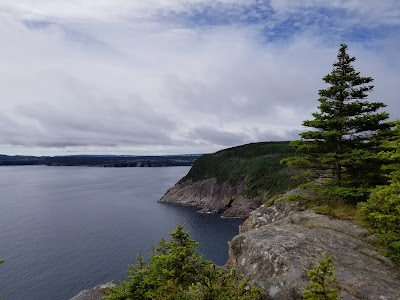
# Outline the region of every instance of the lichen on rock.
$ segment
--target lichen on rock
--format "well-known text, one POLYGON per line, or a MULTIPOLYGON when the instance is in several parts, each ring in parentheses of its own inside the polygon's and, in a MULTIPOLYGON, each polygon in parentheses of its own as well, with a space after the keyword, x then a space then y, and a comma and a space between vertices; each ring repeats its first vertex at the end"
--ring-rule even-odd
POLYGON ((400 296, 400 271, 389 259, 383 256, 368 242, 372 238, 367 230, 348 221, 317 214, 312 210, 300 211, 297 204, 276 200, 273 206, 267 207, 262 206, 253 212, 240 228, 241 233, 233 238, 229 245, 229 259, 226 265, 229 268, 234 268, 248 280, 252 283, 262 288, 269 298, 278 300, 289 299, 302 299, 302 292, 309 281, 307 270, 312 268, 319 259, 325 254, 332 258, 336 276, 340 284, 339 299, 348 300, 360 299, 371 300, 379 299, 398 300, 400 296))

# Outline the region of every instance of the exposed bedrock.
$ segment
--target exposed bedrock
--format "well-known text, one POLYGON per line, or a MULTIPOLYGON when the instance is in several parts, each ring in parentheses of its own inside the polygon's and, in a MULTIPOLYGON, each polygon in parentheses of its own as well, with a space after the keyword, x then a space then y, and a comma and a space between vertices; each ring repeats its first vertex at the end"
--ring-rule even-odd
POLYGON ((115 284, 111 282, 108 282, 108 283, 97 286, 92 289, 82 291, 75 296, 70 299, 71 300, 101 300, 105 299, 105 295, 104 292, 108 289, 113 286, 115 286, 115 284))
POLYGON ((231 186, 224 184, 217 184, 216 178, 212 178, 196 182, 187 181, 180 183, 169 189, 159 201, 163 203, 174 203, 182 205, 193 206, 200 208, 202 212, 222 212, 224 217, 233 217, 244 218, 248 217, 251 212, 262 204, 262 199, 247 199, 242 196, 244 189, 243 185, 231 186))
POLYGON ((241 233, 233 238, 229 245, 229 260, 226 266, 235 269, 252 283, 262 288, 267 293, 267 299, 302 299, 301 293, 306 285, 310 283, 307 274, 307 270, 313 268, 325 253, 333 259, 334 271, 340 286, 339 295, 341 299, 348 300, 360 299, 371 300, 400 300, 400 270, 389 259, 381 255, 368 241, 373 238, 367 230, 348 221, 317 214, 311 210, 299 211, 296 205, 277 200, 272 207, 260 207, 252 213, 241 228, 241 233))

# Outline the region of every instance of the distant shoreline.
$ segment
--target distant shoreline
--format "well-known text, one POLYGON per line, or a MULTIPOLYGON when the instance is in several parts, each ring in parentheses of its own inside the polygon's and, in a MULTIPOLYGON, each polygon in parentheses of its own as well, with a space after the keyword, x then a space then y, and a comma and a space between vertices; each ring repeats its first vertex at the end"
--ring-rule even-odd
POLYGON ((128 156, 84 155, 62 156, 49 157, 45 156, 40 157, 32 156, 16 156, 0 155, 0 166, 46 165, 49 166, 74 166, 97 167, 157 167, 180 166, 191 166, 196 159, 202 155, 200 154, 191 154, 189 155, 176 155, 154 156, 128 156))

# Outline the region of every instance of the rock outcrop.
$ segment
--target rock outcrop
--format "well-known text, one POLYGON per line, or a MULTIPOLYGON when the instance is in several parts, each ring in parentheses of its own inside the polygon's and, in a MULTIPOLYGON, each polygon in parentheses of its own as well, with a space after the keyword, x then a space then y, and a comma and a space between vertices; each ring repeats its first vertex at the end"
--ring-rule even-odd
POLYGON ((347 300, 361 299, 366 300, 400 300, 400 270, 387 258, 381 255, 368 241, 373 238, 367 230, 348 221, 317 214, 312 210, 299 211, 298 205, 277 200, 273 206, 259 208, 253 212, 240 229, 241 233, 233 238, 229 245, 229 260, 226 266, 230 268, 234 268, 248 280, 265 291, 268 299, 284 300, 289 299, 302 299, 301 293, 310 281, 307 275, 307 270, 313 268, 325 253, 333 259, 334 271, 340 286, 339 293, 340 299, 347 300))
POLYGON ((87 290, 82 291, 72 298, 69 300, 101 300, 105 299, 105 296, 104 292, 108 289, 113 286, 116 286, 112 282, 108 282, 108 283, 97 286, 93 289, 87 290))
POLYGON ((193 206, 200 208, 202 213, 203 212, 223 213, 223 217, 231 217, 244 218, 248 217, 251 212, 262 204, 263 199, 247 199, 242 196, 244 189, 243 185, 233 186, 234 187, 224 184, 217 184, 216 178, 212 178, 196 182, 192 182, 191 180, 176 184, 175 186, 167 190, 164 196, 158 201, 164 203, 174 203, 182 205, 193 206))

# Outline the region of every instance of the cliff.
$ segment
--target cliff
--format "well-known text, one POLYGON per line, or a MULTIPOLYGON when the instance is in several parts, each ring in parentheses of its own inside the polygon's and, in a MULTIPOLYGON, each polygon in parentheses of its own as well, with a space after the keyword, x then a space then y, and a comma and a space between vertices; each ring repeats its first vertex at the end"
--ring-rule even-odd
POLYGON ((225 217, 235 217, 246 218, 250 212, 262 204, 262 198, 254 199, 247 199, 243 196, 244 186, 240 185, 231 186, 226 184, 217 184, 216 178, 211 178, 200 181, 194 182, 190 180, 189 181, 185 181, 169 189, 166 193, 159 201, 165 203, 173 203, 183 205, 200 207, 201 212, 223 213, 221 214, 225 217))
POLYGON ((188 174, 173 187, 168 190, 158 202, 195 206, 200 208, 202 212, 215 212, 222 213, 224 217, 235 217, 246 218, 251 212, 262 204, 267 198, 287 191, 297 186, 300 182, 292 178, 294 170, 280 164, 280 160, 294 154, 288 142, 267 142, 263 143, 254 143, 222 150, 213 154, 203 155, 195 161, 188 174))
POLYGON ((374 239, 367 230, 348 221, 317 214, 312 210, 301 211, 297 204, 283 201, 285 196, 269 207, 262 206, 253 212, 240 228, 240 234, 234 237, 229 244, 229 259, 226 266, 230 268, 234 268, 248 280, 263 289, 269 299, 281 300, 292 299, 302 299, 301 293, 309 282, 307 270, 313 268, 325 253, 333 259, 334 271, 339 283, 339 297, 343 300, 353 300, 357 299, 370 300, 400 300, 400 270, 391 260, 381 255, 371 243, 374 239))
MULTIPOLYGON (((266 293, 266 299, 273 300, 290 300, 303 299, 302 292, 309 281, 307 270, 312 269, 325 253, 333 259, 334 273, 339 283, 339 296, 341 300, 400 300, 400 269, 389 259, 380 254, 379 249, 375 248, 372 244, 375 239, 367 230, 349 221, 318 214, 311 209, 303 210, 304 205, 289 200, 297 198, 292 196, 298 196, 310 197, 315 196, 310 191, 302 189, 295 189, 278 198, 269 206, 261 206, 252 212, 240 228, 240 232, 229 244, 229 258, 226 268, 235 268, 240 275, 252 284, 261 288, 266 293)), ((91 300, 104 299, 103 290, 109 286, 105 285, 81 292, 70 300, 91 300)), ((231 195, 238 192, 231 188, 226 187, 224 191, 215 191, 215 200, 223 192, 231 195)), ((215 179, 210 181, 210 187, 215 183, 215 179)), ((188 188, 194 183, 187 183, 188 188)))
POLYGON ((97 286, 91 289, 82 291, 70 299, 71 300, 101 300, 105 299, 105 294, 104 294, 106 290, 113 286, 116 286, 112 282, 108 282, 108 283, 97 286))
POLYGON ((287 142, 272 142, 245 145, 228 149, 200 157, 187 174, 158 201, 199 207, 204 212, 217 212, 226 217, 248 217, 240 228, 240 232, 229 244, 229 259, 225 267, 235 268, 246 280, 264 290, 267 299, 278 300, 302 299, 302 291, 310 282, 306 271, 312 269, 325 254, 333 259, 334 273, 339 283, 339 297, 343 300, 400 300, 400 268, 389 259, 381 254, 379 249, 374 246, 375 236, 371 235, 368 230, 350 221, 319 214, 312 209, 307 209, 307 202, 297 203, 292 199, 316 199, 317 195, 306 189, 294 189, 300 182, 292 179, 294 173, 279 163, 282 158, 293 155, 287 142), (268 201, 268 206, 263 205, 267 199, 277 199, 273 202, 268 201))

